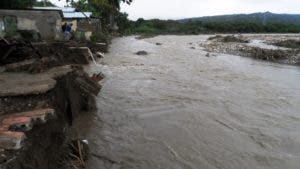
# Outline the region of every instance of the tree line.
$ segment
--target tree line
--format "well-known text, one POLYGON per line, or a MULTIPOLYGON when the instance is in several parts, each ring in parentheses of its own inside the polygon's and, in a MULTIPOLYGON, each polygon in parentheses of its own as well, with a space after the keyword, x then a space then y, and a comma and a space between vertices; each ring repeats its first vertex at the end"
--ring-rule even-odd
MULTIPOLYGON (((119 32, 126 35, 133 34, 189 34, 212 33, 300 33, 300 25, 296 24, 292 24, 279 22, 269 22, 265 23, 246 20, 228 21, 222 21, 210 22, 190 20, 184 22, 173 20, 158 20, 160 19, 145 20, 141 18, 136 21, 129 21, 127 13, 120 13, 120 3, 124 3, 131 4, 133 0, 79 0, 75 1, 71 0, 64 0, 71 6, 75 8, 79 11, 85 12, 86 11, 93 12, 93 16, 96 17, 102 18, 104 25, 108 25, 111 23, 111 19, 115 20, 118 24, 119 28, 119 32)), ((0 9, 10 9, 27 8, 33 6, 33 5, 40 6, 44 5, 49 6, 55 6, 48 1, 37 2, 36 0, 0 0, 0 9)))
POLYGON ((128 15, 125 13, 120 13, 117 20, 119 24, 120 32, 124 34, 183 34, 220 33, 300 33, 300 25, 296 24, 292 24, 275 22, 269 22, 265 23, 249 21, 221 21, 215 22, 195 21, 191 20, 184 22, 173 20, 158 20, 160 19, 145 20, 141 18, 136 21, 131 21, 127 19, 128 15))

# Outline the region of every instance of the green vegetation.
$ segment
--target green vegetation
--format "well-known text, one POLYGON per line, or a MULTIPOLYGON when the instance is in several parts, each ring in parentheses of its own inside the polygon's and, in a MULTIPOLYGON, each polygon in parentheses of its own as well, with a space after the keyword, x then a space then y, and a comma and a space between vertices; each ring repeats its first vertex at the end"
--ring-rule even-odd
POLYGON ((37 1, 33 0, 1 0, 0 3, 0 8, 3 9, 17 9, 31 7, 34 3, 35 2, 37 1))
POLYGON ((16 37, 18 36, 17 23, 16 19, 17 18, 8 16, 4 18, 5 28, 6 26, 5 31, 5 36, 12 37, 16 37))
POLYGON ((125 3, 129 4, 133 1, 131 0, 80 0, 76 1, 72 1, 70 5, 80 11, 85 12, 92 12, 94 17, 101 17, 104 25, 108 25, 111 24, 112 20, 116 16, 118 15, 120 8, 120 3, 125 3))
POLYGON ((90 37, 91 42, 96 43, 100 43, 98 42, 103 43, 107 43, 107 45, 110 41, 111 37, 110 38, 109 34, 105 33, 98 32, 100 33, 94 34, 90 37))
POLYGON ((39 6, 51 7, 55 7, 55 5, 49 1, 47 0, 44 0, 40 1, 35 1, 33 4, 33 6, 38 6, 41 7, 39 6))
POLYGON ((125 35, 132 34, 190 34, 213 33, 300 33, 300 25, 284 23, 264 23, 266 24, 261 23, 241 21, 221 22, 223 21, 217 22, 210 22, 194 21, 190 20, 185 22, 176 21, 172 20, 161 20, 155 19, 149 20, 139 19, 135 22, 131 21, 127 21, 123 18, 127 14, 121 14, 119 22, 120 32, 125 35))

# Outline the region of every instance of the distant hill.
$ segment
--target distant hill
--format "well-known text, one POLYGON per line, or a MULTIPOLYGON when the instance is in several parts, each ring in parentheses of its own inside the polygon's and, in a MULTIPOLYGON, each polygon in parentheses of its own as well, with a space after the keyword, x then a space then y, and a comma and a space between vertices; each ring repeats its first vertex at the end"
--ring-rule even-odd
POLYGON ((295 24, 300 24, 300 14, 277 14, 269 12, 265 12, 266 13, 241 14, 228 15, 210 16, 204 17, 190 18, 179 20, 179 22, 197 21, 210 22, 237 22, 242 21, 253 22, 262 24, 271 23, 276 23, 295 24))

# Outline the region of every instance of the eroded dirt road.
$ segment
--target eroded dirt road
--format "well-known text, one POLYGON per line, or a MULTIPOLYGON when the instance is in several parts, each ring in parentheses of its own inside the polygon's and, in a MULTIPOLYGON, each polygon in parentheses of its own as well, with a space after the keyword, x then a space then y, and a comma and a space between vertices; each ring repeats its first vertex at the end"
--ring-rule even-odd
POLYGON ((97 100, 98 110, 93 117, 86 117, 92 119, 93 123, 87 124, 82 122, 82 134, 90 141, 91 149, 93 156, 90 162, 89 169, 110 168, 135 169, 285 169, 299 169, 300 165, 300 71, 299 67, 259 61, 241 57, 222 54, 211 54, 209 58, 198 44, 204 41, 208 36, 161 36, 150 39, 137 40, 132 37, 114 39, 109 53, 99 65, 92 65, 87 69, 92 73, 101 71, 107 76, 103 82, 103 88, 97 100), (140 50, 148 51, 150 55, 140 56, 133 54, 140 50), (191 49, 194 45, 195 49, 191 49))

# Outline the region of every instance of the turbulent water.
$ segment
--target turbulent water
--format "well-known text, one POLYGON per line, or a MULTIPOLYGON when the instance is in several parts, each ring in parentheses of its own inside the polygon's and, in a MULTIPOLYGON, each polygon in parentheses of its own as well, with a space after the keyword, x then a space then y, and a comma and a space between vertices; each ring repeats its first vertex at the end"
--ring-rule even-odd
POLYGON ((97 99, 98 111, 91 117, 86 117, 83 121, 80 132, 84 133, 84 137, 89 140, 92 153, 89 169, 115 168, 126 169, 300 169, 300 67, 284 65, 259 61, 241 57, 222 54, 211 54, 209 58, 198 45, 208 37, 204 36, 160 36, 151 39, 137 40, 133 37, 117 38, 113 40, 109 54, 96 65, 92 65, 87 68, 90 73, 103 72, 107 78, 102 82, 103 88, 97 99), (133 54, 141 50, 148 51, 148 55, 140 56, 133 54))

